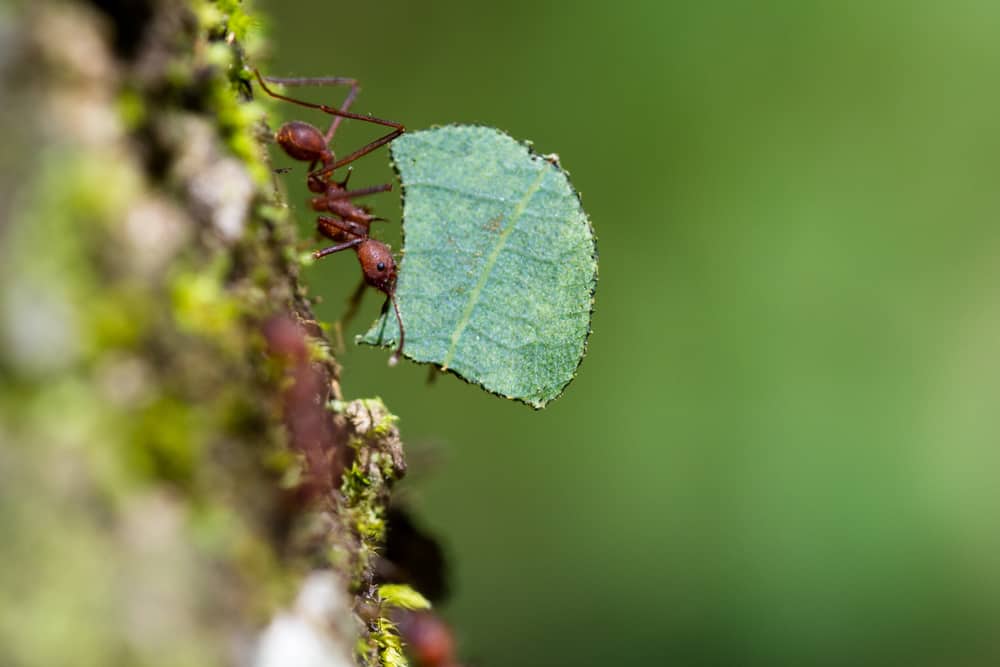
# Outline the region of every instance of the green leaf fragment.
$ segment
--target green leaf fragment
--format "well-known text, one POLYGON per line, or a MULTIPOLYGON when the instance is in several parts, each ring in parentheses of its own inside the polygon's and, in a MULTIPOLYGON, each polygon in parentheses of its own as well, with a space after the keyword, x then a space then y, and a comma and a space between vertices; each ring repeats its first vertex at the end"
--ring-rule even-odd
MULTIPOLYGON (((597 257, 594 233, 578 196, 556 159, 532 153, 530 147, 493 128, 477 126, 448 126, 404 135, 391 144, 391 154, 402 183, 404 198, 404 247, 396 293, 406 331, 404 355, 415 361, 434 363, 491 392, 540 408, 561 394, 573 377, 586 349, 597 277, 597 257)), ((390 308, 359 341, 375 345, 394 345, 399 338, 398 326, 390 308)))

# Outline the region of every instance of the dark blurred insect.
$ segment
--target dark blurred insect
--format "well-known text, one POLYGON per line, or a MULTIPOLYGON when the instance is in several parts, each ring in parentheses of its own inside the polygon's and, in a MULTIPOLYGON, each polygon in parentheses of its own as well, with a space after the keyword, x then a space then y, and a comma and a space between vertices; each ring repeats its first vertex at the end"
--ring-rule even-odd
MULTIPOLYGON (((448 594, 448 569, 444 551, 436 538, 422 527, 407 508, 397 504, 389 508, 385 518, 387 531, 384 547, 374 562, 375 580, 381 583, 403 583, 411 586, 437 606, 448 594)), ((403 641, 405 651, 416 667, 462 667, 458 660, 454 632, 441 616, 429 610, 392 609, 391 617, 403 641)))
POLYGON ((374 561, 375 578, 380 583, 401 583, 410 585, 436 605, 444 600, 449 592, 449 569, 445 552, 437 537, 430 533, 416 521, 411 510, 397 503, 389 507, 385 517, 386 533, 384 546, 374 561))
POLYGON ((320 214, 317 218, 317 231, 336 244, 316 251, 313 256, 318 259, 347 249, 355 250, 362 269, 363 281, 352 296, 345 321, 354 315, 365 284, 383 292, 393 307, 400 330, 399 344, 390 359, 390 365, 395 365, 402 353, 405 336, 404 326, 395 295, 397 273, 395 260, 388 245, 370 237, 370 223, 382 219, 372 215, 369 208, 355 204, 352 200, 363 196, 392 190, 391 183, 352 190, 347 189, 350 172, 340 182, 334 178, 335 171, 387 144, 405 132, 404 126, 397 122, 349 112, 359 90, 357 80, 342 77, 296 78, 265 78, 255 69, 257 78, 264 92, 274 98, 327 113, 333 116, 329 129, 324 133, 313 125, 300 121, 290 121, 281 126, 276 134, 276 141, 290 158, 309 163, 307 186, 316 196, 311 199, 311 207, 320 214), (390 132, 338 160, 330 145, 343 118, 355 119, 392 128, 390 132), (351 90, 339 108, 307 102, 278 93, 268 87, 267 82, 290 86, 321 85, 348 85, 351 90))
POLYGON ((407 654, 414 662, 417 667, 461 667, 456 654, 456 642, 450 626, 438 615, 430 611, 413 611, 402 610, 392 615, 403 642, 407 654))

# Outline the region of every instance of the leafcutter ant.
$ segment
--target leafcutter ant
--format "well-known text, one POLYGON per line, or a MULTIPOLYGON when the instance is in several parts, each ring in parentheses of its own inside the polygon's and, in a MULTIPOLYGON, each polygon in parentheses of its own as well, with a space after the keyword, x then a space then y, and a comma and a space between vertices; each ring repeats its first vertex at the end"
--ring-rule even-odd
POLYGON ((353 316, 365 285, 371 286, 385 294, 394 309, 400 332, 399 344, 390 358, 390 365, 395 365, 402 354, 405 335, 403 323, 395 294, 397 273, 396 264, 390 249, 385 243, 371 238, 369 234, 371 221, 383 220, 372 215, 369 208, 355 204, 352 200, 363 196, 392 190, 391 183, 352 190, 347 189, 350 172, 340 182, 334 178, 334 171, 387 144, 406 131, 401 123, 348 111, 359 91, 357 80, 343 77, 287 78, 263 77, 258 70, 254 70, 263 91, 271 97, 308 108, 320 110, 333 116, 329 129, 324 133, 313 125, 300 121, 290 121, 281 126, 275 135, 277 143, 293 159, 309 163, 307 186, 315 195, 311 200, 311 207, 320 214, 317 218, 317 231, 336 244, 313 252, 316 259, 348 249, 355 251, 361 265, 363 280, 353 295, 346 320, 353 316), (355 119, 391 128, 389 132, 338 160, 330 145, 343 118, 355 119), (339 108, 307 102, 278 93, 268 87, 267 82, 288 86, 325 85, 347 85, 351 90, 339 108))

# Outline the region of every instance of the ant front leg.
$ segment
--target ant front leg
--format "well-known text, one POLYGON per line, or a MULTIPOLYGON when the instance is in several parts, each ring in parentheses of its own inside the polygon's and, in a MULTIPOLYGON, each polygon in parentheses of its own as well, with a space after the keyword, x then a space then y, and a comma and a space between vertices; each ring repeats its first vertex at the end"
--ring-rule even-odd
MULTIPOLYGON (((267 77, 266 80, 271 83, 275 83, 286 86, 326 86, 343 85, 350 86, 350 90, 347 96, 339 108, 340 113, 347 112, 361 90, 357 79, 345 77, 267 77)), ((344 116, 337 115, 333 119, 329 128, 325 135, 326 142, 330 144, 344 116)))
MULTIPOLYGON (((384 121, 379 123, 397 127, 393 131, 371 142, 365 146, 321 169, 313 173, 322 178, 326 177, 337 169, 354 161, 389 143, 401 135, 405 132, 405 127, 401 124, 388 121, 384 121)), ((368 120, 376 120, 373 117, 368 120)))
POLYGON ((356 238, 349 241, 330 247, 313 252, 313 257, 317 259, 351 248, 355 247, 367 240, 363 238, 356 238))

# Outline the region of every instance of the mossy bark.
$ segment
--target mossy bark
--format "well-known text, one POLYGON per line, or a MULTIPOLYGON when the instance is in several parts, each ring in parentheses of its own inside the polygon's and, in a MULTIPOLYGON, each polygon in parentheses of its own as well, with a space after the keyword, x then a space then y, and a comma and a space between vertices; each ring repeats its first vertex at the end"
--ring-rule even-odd
POLYGON ((262 43, 254 18, 237 0, 36 1, 0 8, 0 120, 4 145, 0 158, 0 608, 0 665, 74 665, 339 664, 401 662, 386 629, 373 577, 373 553, 382 538, 389 485, 405 470, 394 419, 378 402, 345 402, 339 394, 338 368, 298 282, 294 227, 279 204, 261 140, 267 134, 261 106, 252 100, 245 55, 262 43))

